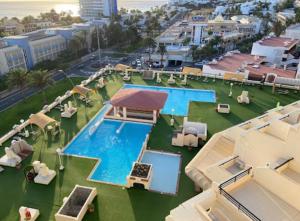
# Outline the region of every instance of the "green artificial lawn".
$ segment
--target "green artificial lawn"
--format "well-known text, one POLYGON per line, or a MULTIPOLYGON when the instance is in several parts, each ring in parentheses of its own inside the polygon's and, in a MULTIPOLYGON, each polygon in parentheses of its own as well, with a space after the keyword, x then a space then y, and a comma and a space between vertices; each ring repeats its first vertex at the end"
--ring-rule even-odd
MULTIPOLYGON (((158 122, 153 128, 148 145, 150 149, 154 149, 181 153, 183 158, 178 192, 176 196, 164 195, 139 189, 125 189, 121 187, 91 182, 86 179, 97 162, 93 160, 71 157, 63 157, 65 168, 63 172, 58 172, 58 159, 55 150, 59 147, 64 147, 79 131, 100 109, 104 101, 108 100, 123 85, 122 78, 115 75, 107 77, 107 86, 92 94, 91 98, 94 103, 93 107, 86 107, 75 96, 69 99, 76 100, 79 109, 77 115, 70 119, 61 119, 62 135, 58 138, 45 140, 41 135, 35 140, 29 138, 28 142, 32 144, 35 150, 34 154, 23 162, 20 170, 5 167, 5 171, 0 174, 0 221, 18 221, 18 210, 21 205, 40 209, 41 216, 38 220, 43 221, 54 220, 54 215, 62 204, 63 198, 68 195, 76 184, 97 187, 98 195, 95 201, 95 211, 85 216, 84 220, 94 221, 98 220, 109 221, 121 220, 128 221, 134 220, 143 221, 161 221, 168 215, 170 210, 176 207, 181 203, 195 195, 193 183, 184 173, 184 169, 187 164, 195 155, 199 148, 189 151, 184 147, 171 147, 171 140, 173 129, 169 124, 171 116, 161 115, 158 122), (35 160, 40 160, 46 163, 50 169, 56 169, 57 175, 49 186, 40 185, 26 182, 23 172, 24 168, 35 160)), ((233 98, 228 97, 229 89, 229 84, 222 81, 203 83, 201 79, 189 81, 188 88, 211 89, 216 91, 218 103, 230 103, 232 113, 228 115, 218 114, 215 110, 216 104, 192 102, 189 108, 189 120, 205 122, 208 124, 208 133, 210 137, 215 133, 264 113, 267 110, 275 107, 279 100, 282 106, 299 99, 299 95, 292 91, 287 95, 272 94, 271 88, 260 89, 256 86, 245 86, 233 85, 233 98), (241 94, 242 90, 248 90, 251 98, 251 104, 247 105, 237 104, 236 97, 241 94)), ((7 110, 0 113, 0 132, 1 136, 22 119, 27 119, 30 114, 39 111, 44 103, 42 95, 37 94, 7 110)), ((46 91, 47 99, 49 103, 72 87, 68 79, 60 82, 46 91)), ((156 85, 155 81, 144 81, 139 75, 134 75, 131 83, 140 84, 156 85)), ((60 112, 54 108, 48 115, 60 121, 60 112)), ((175 128, 182 124, 183 117, 175 117, 175 128)), ((73 78, 74 83, 78 83, 83 79, 73 78)), ((167 78, 163 76, 163 81, 162 85, 166 85, 167 78)), ((4 147, 0 151, 0 156, 4 154, 4 147)), ((94 88, 94 83, 90 83, 89 88, 94 88)), ((9 146, 8 142, 3 146, 9 146)))

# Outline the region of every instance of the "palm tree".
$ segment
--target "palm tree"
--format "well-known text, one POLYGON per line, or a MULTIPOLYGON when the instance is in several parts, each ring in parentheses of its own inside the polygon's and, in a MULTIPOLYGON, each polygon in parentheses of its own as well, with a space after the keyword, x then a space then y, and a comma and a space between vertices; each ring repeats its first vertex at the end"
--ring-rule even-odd
POLYGON ((164 56, 167 52, 166 47, 165 45, 159 45, 158 51, 161 56, 161 61, 160 62, 162 66, 163 64, 163 60, 164 56))
POLYGON ((150 37, 147 37, 145 40, 145 46, 148 48, 149 52, 148 50, 149 58, 149 63, 151 60, 151 53, 152 49, 156 47, 156 43, 154 39, 150 37))
POLYGON ((26 70, 22 69, 17 69, 8 73, 7 83, 9 88, 12 89, 16 87, 18 87, 22 92, 25 87, 28 79, 28 72, 26 70))
POLYGON ((68 45, 70 49, 76 56, 77 57, 78 57, 81 43, 79 39, 75 37, 73 38, 69 41, 68 45))
POLYGON ((46 93, 46 92, 44 89, 48 86, 53 85, 54 82, 51 76, 47 70, 34 70, 36 71, 32 71, 30 75, 30 84, 35 87, 40 89, 41 90, 43 94, 45 104, 47 102, 46 93))

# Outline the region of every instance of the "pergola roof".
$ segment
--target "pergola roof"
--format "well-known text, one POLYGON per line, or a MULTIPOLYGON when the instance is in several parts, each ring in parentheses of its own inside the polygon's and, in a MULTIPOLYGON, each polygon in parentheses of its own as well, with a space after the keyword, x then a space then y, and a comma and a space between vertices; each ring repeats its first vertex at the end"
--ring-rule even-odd
POLYGON ((77 93, 78 94, 85 96, 90 92, 92 91, 92 90, 86 87, 80 85, 76 85, 72 90, 72 93, 75 94, 77 93))
POLYGON ((201 76, 202 74, 202 70, 198 68, 184 67, 182 71, 183 74, 187 74, 188 76, 188 74, 192 75, 201 76))
POLYGON ((132 67, 122 64, 118 64, 115 66, 115 70, 125 72, 127 68, 128 69, 132 67))
POLYGON ((113 96, 111 100, 111 104, 114 106, 121 107, 125 107, 129 109, 141 110, 148 111, 159 110, 163 108, 167 99, 168 95, 166 92, 152 91, 148 90, 130 89, 123 89, 121 90, 120 90, 113 96))
POLYGON ((52 118, 51 118, 43 113, 41 112, 34 114, 30 116, 29 121, 30 124, 34 124, 41 128, 43 131, 47 125, 57 122, 52 118))
POLYGON ((185 131, 185 133, 189 134, 193 134, 197 135, 201 134, 205 134, 207 129, 207 124, 198 122, 193 122, 185 121, 183 125, 183 127, 185 131))

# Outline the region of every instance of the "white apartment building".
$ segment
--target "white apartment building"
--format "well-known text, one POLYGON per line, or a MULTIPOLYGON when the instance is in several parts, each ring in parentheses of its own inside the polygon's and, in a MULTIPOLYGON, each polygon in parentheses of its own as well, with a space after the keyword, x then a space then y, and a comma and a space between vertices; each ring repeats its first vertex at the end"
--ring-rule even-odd
POLYGON ((233 16, 230 20, 226 20, 220 15, 215 18, 216 19, 205 21, 194 21, 192 24, 192 43, 195 45, 200 45, 207 42, 212 36, 221 36, 226 38, 226 36, 231 36, 232 39, 238 40, 242 38, 251 37, 251 36, 259 33, 261 29, 261 20, 255 17, 245 16, 244 15, 238 16, 233 16))
POLYGON ((18 69, 22 69, 27 70, 26 62, 23 50, 20 47, 16 46, 7 46, 7 45, 0 42, 0 75, 6 74, 7 73, 13 70, 18 69))
POLYGON ((214 135, 185 168, 186 173, 203 192, 181 204, 176 208, 170 211, 170 215, 166 217, 165 221, 213 221, 217 220, 234 221, 281 221, 286 220, 295 221, 300 220, 300 145, 299 141, 300 131, 300 100, 284 107, 278 107, 267 112, 263 115, 227 129, 214 135))
POLYGON ((277 67, 264 65, 265 57, 258 56, 247 54, 240 53, 239 51, 232 51, 227 53, 218 60, 215 60, 203 66, 203 74, 207 76, 214 76, 222 79, 233 80, 235 79, 240 81, 244 80, 261 81, 265 77, 266 82, 272 83, 278 77, 289 79, 296 79, 296 70, 289 70, 277 67), (231 77, 233 79, 227 79, 231 77))
POLYGON ((293 53, 294 53, 298 43, 299 43, 299 40, 290 38, 282 37, 267 37, 254 43, 253 44, 251 54, 254 55, 262 56, 266 57, 266 61, 271 63, 279 65, 284 64, 288 61, 291 60, 292 63, 294 59, 293 53))
MULTIPOLYGON (((164 64, 167 65, 175 65, 175 66, 179 65, 183 62, 185 62, 189 60, 188 55, 190 50, 190 46, 191 31, 192 33, 191 27, 188 21, 184 20, 184 21, 177 22, 166 30, 161 35, 156 38, 157 46, 163 45, 167 47, 166 48, 167 52, 164 57, 165 60, 164 64)), ((152 56, 152 59, 156 61, 160 61, 161 57, 158 53, 157 53, 152 56)))
POLYGON ((113 15, 117 14, 117 0, 81 0, 79 1, 80 11, 80 16, 84 19, 89 20, 100 19, 104 16, 108 16, 109 17, 113 15))

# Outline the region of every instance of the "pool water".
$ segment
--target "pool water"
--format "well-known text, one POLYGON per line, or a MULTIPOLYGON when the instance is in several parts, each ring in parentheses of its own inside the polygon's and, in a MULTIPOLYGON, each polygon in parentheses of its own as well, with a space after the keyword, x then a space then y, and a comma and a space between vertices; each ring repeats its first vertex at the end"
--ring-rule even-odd
POLYGON ((172 109, 174 109, 174 113, 173 114, 177 116, 187 116, 188 114, 189 103, 192 101, 201 102, 207 102, 214 103, 216 102, 216 98, 215 91, 211 90, 201 90, 193 89, 177 88, 165 87, 151 86, 137 85, 129 84, 125 84, 123 88, 134 88, 146 90, 150 90, 167 92, 168 94, 168 98, 162 111, 162 114, 172 114, 172 109))
POLYGON ((92 180, 108 183, 119 185, 126 185, 126 176, 130 173, 133 162, 137 160, 141 151, 143 143, 150 132, 152 125, 148 124, 110 120, 103 120, 104 113, 101 111, 80 133, 64 150, 64 154, 76 156, 94 158, 99 159, 99 164, 94 169, 89 178, 92 180))
POLYGON ((141 161, 148 164, 152 164, 153 173, 152 174, 152 178, 150 186, 150 190, 156 191, 162 193, 172 194, 176 194, 177 190, 179 176, 181 161, 181 156, 177 154, 173 154, 155 151, 150 151, 145 151, 141 161))

